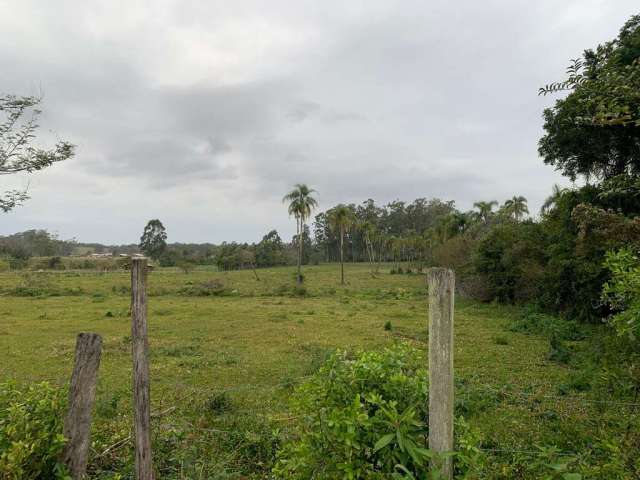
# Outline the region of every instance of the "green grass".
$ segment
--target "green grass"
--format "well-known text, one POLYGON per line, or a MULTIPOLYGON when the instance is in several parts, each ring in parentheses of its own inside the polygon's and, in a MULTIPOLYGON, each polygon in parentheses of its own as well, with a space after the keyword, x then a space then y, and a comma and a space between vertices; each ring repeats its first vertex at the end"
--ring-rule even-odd
MULTIPOLYGON (((383 271, 374 278, 365 265, 346 265, 347 286, 339 286, 339 268, 333 264, 304 268, 306 296, 292 294, 293 268, 261 269, 258 282, 251 271, 219 272, 204 268, 186 274, 170 269, 157 269, 149 275, 149 334, 153 412, 170 411, 154 421, 160 457, 186 443, 200 445, 180 473, 173 462, 162 478, 177 477, 198 468, 192 459, 203 456, 219 470, 260 478, 260 469, 244 458, 242 448, 259 443, 248 434, 237 442, 225 441, 228 430, 256 429, 260 420, 268 417, 286 431, 287 398, 301 378, 314 372, 333 349, 373 349, 404 340, 426 351, 428 341, 425 278, 421 275, 391 275, 383 271), (193 289, 213 280, 221 282, 225 292, 209 296, 193 294, 193 289)), ((93 471, 114 469, 130 460, 132 454, 127 444, 101 457, 94 456, 129 433, 131 371, 128 272, 94 273, 65 271, 29 274, 0 273, 0 378, 28 382, 45 380, 64 385, 70 374, 76 333, 86 331, 101 333, 104 340, 97 398, 93 471)), ((548 360, 549 342, 545 337, 510 331, 508 327, 519 311, 514 308, 489 305, 457 299, 455 319, 455 370, 458 383, 458 402, 464 405, 469 422, 481 431, 487 448, 533 449, 536 444, 555 444, 568 452, 581 448, 585 438, 597 435, 601 427, 592 421, 595 406, 557 398, 558 386, 571 383, 571 367, 548 360)), ((598 411, 599 418, 607 418, 608 412, 598 411)), ((571 391, 571 397, 586 394, 571 391)))

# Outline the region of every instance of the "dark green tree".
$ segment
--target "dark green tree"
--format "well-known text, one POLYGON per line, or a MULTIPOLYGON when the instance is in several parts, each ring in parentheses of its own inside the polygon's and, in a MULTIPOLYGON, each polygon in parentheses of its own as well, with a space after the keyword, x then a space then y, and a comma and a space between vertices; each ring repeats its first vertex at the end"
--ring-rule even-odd
POLYGON ((626 22, 616 39, 598 46, 595 50, 586 50, 581 58, 573 60, 568 69, 568 80, 553 83, 540 89, 541 95, 566 90, 570 93, 563 99, 557 100, 554 106, 545 110, 543 115, 545 135, 539 140, 539 153, 547 164, 551 165, 573 180, 580 176, 588 178, 603 179, 622 174, 640 175, 640 15, 636 15, 626 22))
MULTIPOLYGON (((0 175, 8 175, 22 173, 30 173, 41 170, 57 162, 68 159, 74 155, 74 147, 70 142, 60 141, 51 149, 43 149, 33 146, 33 142, 36 137, 36 132, 39 126, 37 122, 41 112, 38 108, 42 98, 31 96, 4 95, 0 97, 0 115, 4 115, 4 119, 0 120, 0 175)), ((14 189, 0 193, 0 210, 7 212, 20 205, 29 197, 27 191, 14 189)))
POLYGON ((267 267, 281 265, 286 263, 284 252, 284 245, 277 231, 272 229, 270 232, 263 236, 262 240, 256 245, 255 252, 255 262, 258 267, 267 267))
POLYGON ((160 220, 156 219, 153 219, 148 222, 140 239, 140 249, 144 254, 153 259, 158 260, 166 250, 167 246, 166 242, 167 238, 166 229, 160 220))

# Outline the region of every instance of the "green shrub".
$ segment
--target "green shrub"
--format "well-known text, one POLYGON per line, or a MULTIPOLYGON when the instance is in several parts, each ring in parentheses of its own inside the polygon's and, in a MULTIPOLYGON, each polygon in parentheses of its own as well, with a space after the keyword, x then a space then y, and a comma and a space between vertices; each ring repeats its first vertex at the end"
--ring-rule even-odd
POLYGON ((509 327, 509 331, 533 334, 537 334, 551 337, 555 336, 557 340, 580 340, 586 337, 585 328, 574 321, 563 319, 559 317, 539 312, 535 307, 530 306, 523 309, 521 314, 513 321, 509 327))
POLYGON ((640 261, 637 254, 631 248, 624 248, 616 252, 607 252, 605 266, 611 273, 611 279, 604 284, 602 296, 603 300, 614 310, 615 314, 611 316, 609 322, 615 330, 618 335, 627 335, 637 341, 640 336, 640 261))
POLYGON ((386 321, 384 325, 384 330, 387 331, 391 331, 392 329, 392 323, 390 321, 386 321))
POLYGON ((46 383, 36 384, 22 389, 12 382, 0 384, 0 471, 3 479, 10 480, 51 479, 65 479, 69 478, 63 465, 57 462, 64 446, 65 440, 62 433, 65 404, 63 391, 53 387, 46 383))
POLYGON ((46 265, 48 269, 60 270, 64 270, 65 269, 65 265, 64 265, 60 256, 54 256, 52 257, 51 257, 47 260, 46 265))
MULTIPOLYGON (((293 435, 278 451, 276 464, 273 471, 278 479, 353 479, 360 478, 375 479, 400 478, 425 478, 431 453, 426 448, 428 435, 427 408, 428 389, 426 372, 418 350, 407 345, 401 344, 379 352, 361 352, 353 358, 344 352, 338 352, 331 357, 316 375, 296 389, 291 402, 297 419, 293 427, 293 435)), ((480 462, 480 452, 476 446, 477 440, 463 421, 459 421, 457 430, 465 441, 458 440, 457 446, 464 450, 464 459, 458 461, 458 470, 467 470, 480 462)))

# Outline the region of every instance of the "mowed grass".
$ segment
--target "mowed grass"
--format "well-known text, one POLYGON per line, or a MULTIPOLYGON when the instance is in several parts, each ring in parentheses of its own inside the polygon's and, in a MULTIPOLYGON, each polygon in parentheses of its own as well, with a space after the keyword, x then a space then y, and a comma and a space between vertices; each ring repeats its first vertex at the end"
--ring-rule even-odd
MULTIPOLYGON (((293 268, 259 270, 259 282, 251 271, 219 272, 204 268, 185 274, 173 269, 157 269, 149 274, 148 305, 152 408, 155 413, 170 408, 171 412, 153 423, 157 428, 175 428, 212 431, 221 418, 204 417, 211 398, 224 390, 231 399, 230 415, 258 415, 277 420, 286 417, 291 388, 315 371, 334 349, 377 349, 404 340, 423 350, 426 358, 428 339, 425 275, 391 275, 384 269, 374 278, 365 264, 346 266, 347 285, 339 286, 339 265, 308 266, 304 268, 306 295, 293 294, 293 268), (189 289, 214 280, 223 284, 225 294, 218 296, 190 296, 189 289)), ((131 370, 128 273, 43 272, 26 274, 0 273, 0 378, 21 382, 48 381, 63 385, 68 381, 72 367, 75 337, 78 332, 97 332, 103 336, 103 353, 99 376, 96 427, 119 432, 109 422, 130 425, 131 370)), ((556 398, 558 385, 565 383, 571 374, 569 367, 548 361, 549 341, 539 336, 510 332, 506 327, 518 312, 515 308, 481 304, 457 298, 455 316, 455 361, 458 401, 471 424, 481 430, 486 447, 530 447, 556 437, 559 428, 566 432, 585 421, 594 412, 591 405, 556 398)), ((230 458, 234 452, 219 451, 220 457, 230 458)))

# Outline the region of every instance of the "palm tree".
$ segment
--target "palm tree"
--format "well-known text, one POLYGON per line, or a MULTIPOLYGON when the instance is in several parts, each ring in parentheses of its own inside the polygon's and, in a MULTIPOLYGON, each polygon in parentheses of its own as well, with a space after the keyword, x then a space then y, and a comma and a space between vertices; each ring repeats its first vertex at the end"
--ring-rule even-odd
POLYGON ((334 232, 340 231, 340 252, 341 274, 341 284, 344 285, 344 234, 352 225, 354 221, 354 215, 352 209, 344 205, 340 204, 329 211, 328 219, 331 227, 334 232))
POLYGON ((552 188, 552 192, 550 196, 546 198, 541 208, 541 213, 544 214, 549 212, 553 206, 555 206, 562 195, 566 192, 566 188, 561 188, 558 184, 554 184, 552 188))
POLYGON ((520 221, 524 215, 529 213, 527 203, 527 199, 522 196, 515 196, 505 202, 502 208, 508 215, 513 217, 516 221, 520 221))
POLYGON ((366 220, 362 220, 357 222, 357 226, 358 230, 362 233, 369 261, 371 268, 371 272, 374 276, 375 253, 372 238, 374 238, 376 233, 376 229, 374 225, 371 221, 366 220))
POLYGON ((493 207, 498 205, 498 202, 494 200, 490 201, 482 201, 474 203, 474 207, 478 209, 478 216, 482 222, 486 223, 492 214, 493 207))
POLYGON ((288 208, 288 212, 290 216, 294 216, 296 220, 296 230, 298 241, 297 276, 297 283, 299 286, 302 282, 301 266, 302 258, 303 235, 305 230, 305 221, 310 217, 312 210, 318 206, 317 200, 311 194, 317 191, 310 188, 305 184, 296 184, 293 189, 283 197, 283 203, 289 203, 288 208))

